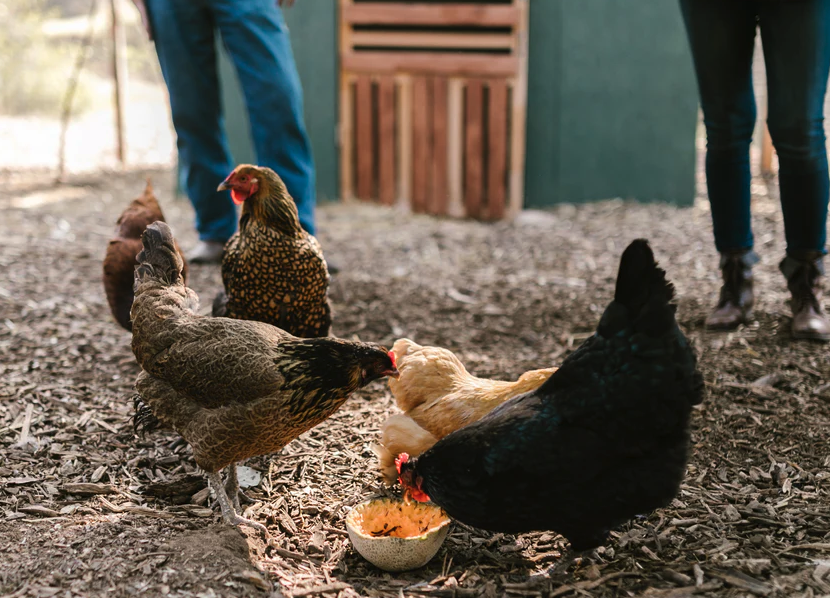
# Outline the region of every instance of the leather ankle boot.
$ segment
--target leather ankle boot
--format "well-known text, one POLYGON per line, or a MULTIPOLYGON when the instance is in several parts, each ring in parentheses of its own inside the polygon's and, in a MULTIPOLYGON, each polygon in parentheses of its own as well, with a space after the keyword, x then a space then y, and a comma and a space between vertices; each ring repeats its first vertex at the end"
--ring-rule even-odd
POLYGON ((705 324, 706 328, 716 330, 727 330, 736 328, 740 324, 745 323, 751 318, 754 301, 752 266, 758 262, 759 258, 753 250, 739 250, 721 253, 720 268, 722 272, 723 284, 721 288, 719 301, 716 308, 706 319, 705 324))
POLYGON ((821 307, 821 296, 820 281, 824 274, 822 254, 815 252, 805 254, 798 259, 790 256, 785 257, 780 264, 779 268, 787 280, 787 285, 792 295, 791 306, 793 315, 792 326, 792 334, 794 338, 830 341, 830 322, 821 307))

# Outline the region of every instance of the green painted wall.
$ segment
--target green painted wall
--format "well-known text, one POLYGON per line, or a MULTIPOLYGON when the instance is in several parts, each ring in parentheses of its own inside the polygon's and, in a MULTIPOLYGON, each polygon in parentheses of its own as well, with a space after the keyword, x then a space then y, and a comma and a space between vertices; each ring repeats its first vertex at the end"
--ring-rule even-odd
POLYGON ((651 0, 531 0, 526 177, 526 207, 539 207, 561 202, 577 202, 616 197, 666 201, 683 205, 693 202, 695 185, 695 132, 697 113, 697 88, 677 0, 658 2, 651 0))
MULTIPOLYGON (((289 28, 297 67, 303 86, 305 119, 312 146, 316 169, 318 199, 323 200, 337 199, 338 190, 338 156, 336 144, 337 118, 337 45, 336 0, 299 0, 293 7, 283 10, 289 28)), ((218 42, 220 54, 219 70, 223 83, 223 102, 227 128, 232 153, 236 162, 256 162, 244 100, 234 67, 218 42)))
MULTIPOLYGON (((695 185, 695 130, 697 114, 697 90, 677 0, 530 0, 530 39, 525 206, 540 207, 562 202, 579 202, 616 197, 663 201, 686 205, 693 201, 695 185)), ((306 121, 316 161, 318 194, 321 199, 336 199, 338 194, 337 105, 337 0, 299 0, 285 13, 304 90, 306 121)), ((220 76, 233 83, 224 86, 227 123, 234 155, 238 161, 254 160, 244 106, 233 68, 223 54, 220 63, 220 76)))

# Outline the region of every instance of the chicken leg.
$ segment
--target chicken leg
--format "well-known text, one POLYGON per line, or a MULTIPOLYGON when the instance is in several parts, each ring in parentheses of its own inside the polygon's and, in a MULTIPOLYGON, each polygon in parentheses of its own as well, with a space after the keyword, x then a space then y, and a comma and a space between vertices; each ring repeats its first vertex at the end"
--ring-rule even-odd
MULTIPOLYGON (((230 501, 224 486, 219 472, 208 472, 207 475, 209 483, 219 503, 224 521, 233 526, 245 525, 256 529, 268 537, 267 528, 262 524, 252 520, 241 517, 234 509, 230 501)), ((234 470, 236 465, 233 465, 234 470)), ((238 497, 236 502, 238 503, 238 497)))
POLYGON ((237 512, 242 512, 241 503, 250 504, 254 502, 251 498, 241 491, 238 480, 237 464, 233 464, 227 468, 227 474, 225 484, 226 491, 231 500, 232 504, 237 512))

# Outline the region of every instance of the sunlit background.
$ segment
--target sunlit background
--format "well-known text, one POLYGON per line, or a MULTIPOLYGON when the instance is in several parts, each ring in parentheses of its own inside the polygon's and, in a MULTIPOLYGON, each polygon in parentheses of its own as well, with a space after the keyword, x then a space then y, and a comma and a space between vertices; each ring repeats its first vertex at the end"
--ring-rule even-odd
MULTIPOLYGON (((66 172, 81 172, 119 167, 113 56, 112 14, 110 0, 2 0, 0 4, 0 136, 4 141, 0 146, 0 169, 57 169, 59 164, 62 116, 69 105, 64 152, 66 172), (72 97, 69 90, 77 74, 77 86, 72 97)), ((169 166, 175 163, 175 138, 170 120, 166 91, 152 44, 147 39, 136 10, 130 0, 115 0, 123 31, 123 49, 126 78, 122 83, 124 98, 124 164, 132 167, 169 166)))

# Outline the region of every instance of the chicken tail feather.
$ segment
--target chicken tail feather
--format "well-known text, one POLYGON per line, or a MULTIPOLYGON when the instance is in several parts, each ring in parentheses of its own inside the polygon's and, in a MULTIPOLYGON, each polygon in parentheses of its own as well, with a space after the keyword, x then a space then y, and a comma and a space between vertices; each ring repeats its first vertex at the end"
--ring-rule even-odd
POLYGON ((133 395, 133 403, 135 412, 133 418, 133 426, 135 434, 143 436, 145 434, 161 427, 161 422, 155 416, 139 394, 133 395))
POLYGON ((673 284, 667 280, 665 271, 657 265, 652 251, 646 239, 636 239, 630 243, 622 255, 616 284, 614 300, 628 308, 630 314, 636 314, 641 310, 645 303, 657 296, 666 304, 673 298, 675 293, 673 284))
POLYGON ((139 264, 135 272, 136 285, 148 278, 155 279, 168 285, 183 283, 182 272, 184 263, 176 248, 175 241, 170 227, 164 221, 156 221, 146 227, 142 235, 143 250, 136 257, 139 264))

